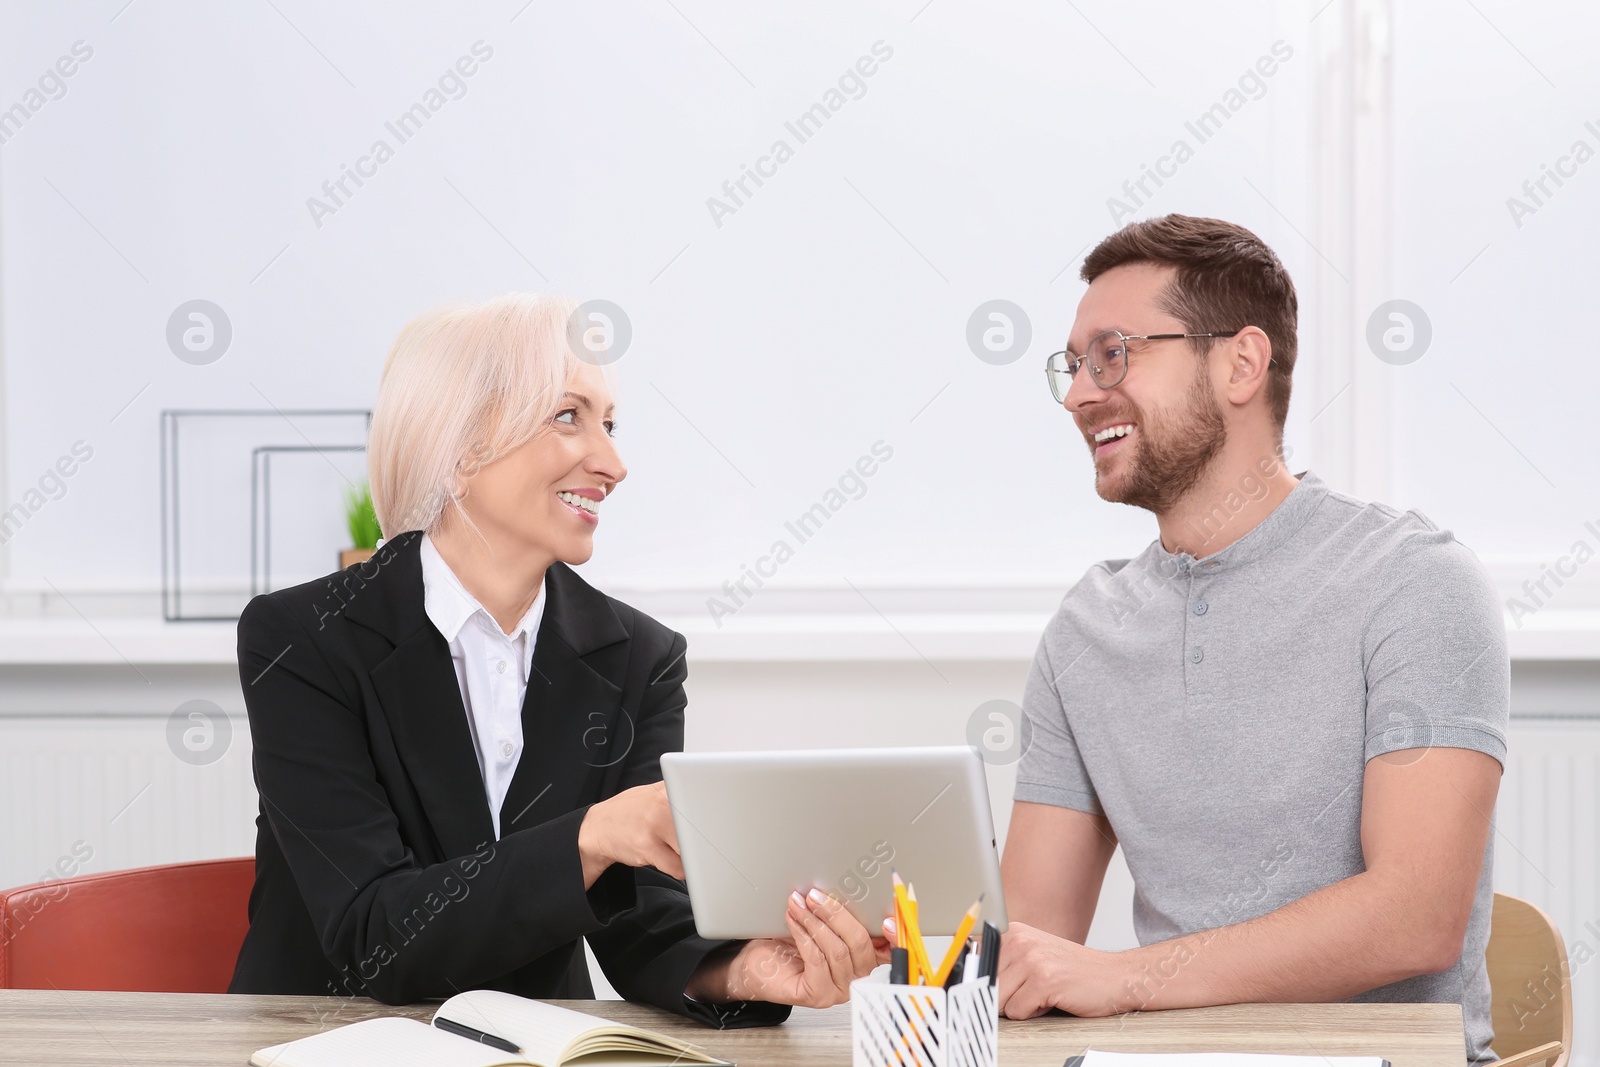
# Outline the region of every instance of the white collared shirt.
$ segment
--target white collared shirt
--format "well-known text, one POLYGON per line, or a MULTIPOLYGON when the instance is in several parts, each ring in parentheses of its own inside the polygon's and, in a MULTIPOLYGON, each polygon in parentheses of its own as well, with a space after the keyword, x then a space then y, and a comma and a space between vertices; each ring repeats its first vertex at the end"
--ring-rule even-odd
POLYGON ((533 604, 509 635, 503 632, 488 611, 465 588, 425 533, 420 548, 427 616, 448 643, 477 756, 497 841, 500 836, 500 811, 523 750, 522 710, 538 631, 547 598, 543 581, 533 604))

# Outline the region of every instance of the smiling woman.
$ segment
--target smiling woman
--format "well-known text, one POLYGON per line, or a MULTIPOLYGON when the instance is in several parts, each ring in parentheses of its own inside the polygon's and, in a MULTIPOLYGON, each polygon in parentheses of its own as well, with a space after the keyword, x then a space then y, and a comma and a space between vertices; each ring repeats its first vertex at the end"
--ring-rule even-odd
POLYGON ((367 995, 393 1004, 486 986, 531 997, 592 998, 583 940, 620 993, 724 1027, 781 1022, 791 1004, 826 1006, 847 999, 849 985, 888 954, 835 900, 790 895, 785 916, 792 938, 719 943, 696 936, 658 761, 683 745, 687 643, 681 635, 588 585, 570 567, 591 557, 601 503, 627 475, 612 438, 614 405, 604 371, 570 352, 567 325, 577 306, 563 297, 515 295, 427 312, 405 327, 390 353, 375 406, 368 455, 374 507, 387 541, 352 584, 350 571, 255 598, 239 620, 239 655, 261 801, 250 922, 231 992, 367 995))
POLYGON ((464 517, 461 501, 466 483, 492 460, 531 440, 555 414, 557 399, 580 364, 565 342, 565 328, 577 305, 566 298, 513 294, 479 305, 450 305, 424 313, 405 326, 395 341, 383 373, 371 431, 369 449, 374 506, 382 529, 390 535, 407 530, 430 530, 443 519, 464 517))

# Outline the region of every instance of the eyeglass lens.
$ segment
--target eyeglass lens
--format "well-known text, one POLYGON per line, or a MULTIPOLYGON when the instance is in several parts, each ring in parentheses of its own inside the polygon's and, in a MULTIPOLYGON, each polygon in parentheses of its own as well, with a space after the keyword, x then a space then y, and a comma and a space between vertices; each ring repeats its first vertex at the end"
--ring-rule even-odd
POLYGON ((1047 364, 1047 376, 1057 403, 1064 402, 1074 372, 1086 362, 1096 384, 1106 388, 1114 387, 1124 377, 1126 368, 1126 349, 1124 336, 1113 330, 1096 336, 1091 340, 1086 354, 1081 360, 1067 351, 1051 355, 1047 364))

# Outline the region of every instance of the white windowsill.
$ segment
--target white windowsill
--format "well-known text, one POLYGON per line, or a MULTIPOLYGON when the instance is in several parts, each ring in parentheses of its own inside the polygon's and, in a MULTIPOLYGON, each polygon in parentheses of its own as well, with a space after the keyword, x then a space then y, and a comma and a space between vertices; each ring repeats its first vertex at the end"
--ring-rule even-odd
MULTIPOLYGON (((705 613, 657 615, 660 621, 688 637, 691 659, 701 662, 900 661, 1030 661, 1049 612, 896 612, 891 623, 874 611, 828 613, 746 613, 714 623, 705 613)), ((234 622, 167 622, 149 618, 0 617, 0 665, 231 665, 235 662, 236 635, 234 622)), ((1524 619, 1520 628, 1508 621, 1508 644, 1513 661, 1600 660, 1600 609, 1546 610, 1524 619)))

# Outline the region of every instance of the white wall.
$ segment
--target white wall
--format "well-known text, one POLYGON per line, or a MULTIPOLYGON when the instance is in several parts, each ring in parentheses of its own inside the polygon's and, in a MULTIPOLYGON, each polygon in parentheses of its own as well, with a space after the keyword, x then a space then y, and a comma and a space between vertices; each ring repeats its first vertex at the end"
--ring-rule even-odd
POLYGON ((1600 12, 1593 5, 1487 3, 1472 5, 1399 3, 1393 42, 1395 123, 1392 294, 1420 304, 1433 324, 1433 348, 1414 364, 1393 368, 1393 495, 1455 528, 1481 555, 1520 560, 1522 577, 1533 577, 1581 538, 1600 544, 1584 523, 1600 523, 1600 475, 1593 462, 1593 397, 1600 388, 1600 363, 1593 359, 1593 297, 1600 275, 1594 241, 1600 222, 1600 76, 1590 47, 1600 29, 1600 12), (1530 195, 1522 184, 1541 179, 1549 167, 1561 173, 1530 195))
MULTIPOLYGON (((413 8, 62 3, 0 11, 0 107, 41 103, 0 146, 0 336, 4 357, 3 503, 15 505, 78 440, 94 454, 3 546, 7 593, 153 590, 159 577, 156 417, 163 407, 369 407, 386 345, 406 318, 441 300, 537 287, 617 301, 632 321, 634 343, 617 365, 629 482, 613 503, 592 571, 613 584, 715 589, 759 557, 877 440, 895 456, 780 573, 779 583, 1010 581, 1060 589, 1094 559, 1130 552, 1151 533, 1146 517, 1093 496, 1084 454, 1045 395, 1038 364, 1070 324, 1082 251, 1114 227, 1113 196, 1143 215, 1178 209, 1238 219, 1270 241, 1302 284, 1303 358, 1287 437, 1297 462, 1433 515, 1518 583, 1583 537, 1600 495, 1600 478, 1573 437, 1597 382, 1583 295, 1595 286, 1596 167, 1565 161, 1579 141, 1600 150, 1595 69, 1582 50, 1598 17, 1590 7, 1395 4, 1389 31, 1385 3, 1162 5, 1159 18, 1111 4, 982 8, 937 2, 791 7, 543 4, 413 8), (1432 349, 1409 366, 1381 366, 1364 345, 1370 305, 1342 306, 1353 293, 1418 302, 1432 326, 1432 349), (194 297, 216 301, 233 325, 230 349, 205 367, 179 361, 165 342, 168 315, 194 297), (1025 355, 1005 367, 980 362, 965 340, 969 314, 995 297, 1021 305, 1034 335, 1025 355), (477 43, 487 59, 405 144, 386 128, 477 43), (881 40, 875 71, 804 144, 786 128, 881 40), (307 203, 383 138, 395 153, 334 212, 315 219, 307 203), (781 138, 795 154, 729 215, 707 206, 781 138), (1329 174, 1326 163, 1368 111, 1388 125, 1385 147, 1329 174), (1547 163, 1573 175, 1518 220, 1507 204, 1547 163), (1183 140, 1194 152, 1151 196, 1123 190, 1183 140), (29 93, 73 49, 85 54, 57 100, 29 93), (1217 102, 1243 105, 1203 144, 1191 124, 1217 102), (1274 72, 1231 101, 1226 93, 1280 41, 1274 72), (1387 207, 1378 248, 1351 239, 1369 206, 1387 207), (1369 446, 1384 456, 1375 476, 1350 471, 1349 455, 1369 446), (1373 388, 1382 402, 1330 435, 1373 388)), ((231 504, 212 534, 246 566, 247 515, 231 504)), ((307 516, 339 505, 318 485, 307 516)))
MULTIPOLYGON (((1114 228, 1113 196, 1143 215, 1174 210, 1222 215, 1250 225, 1279 251, 1302 286, 1302 363, 1287 437, 1298 464, 1432 515, 1502 569, 1509 590, 1585 536, 1600 480, 1574 437, 1596 382, 1583 295, 1595 286, 1596 168, 1563 161, 1580 140, 1597 150, 1591 7, 1394 4, 1386 3, 1161 5, 1159 18, 1119 5, 840 4, 795 6, 510 3, 433 7, 62 3, 0 10, 0 109, 19 105, 0 150, 1 504, 41 504, 1 549, 7 594, 151 591, 159 581, 157 415, 165 407, 369 407, 386 347, 406 318, 441 300, 536 287, 617 301, 632 321, 634 343, 617 366, 629 483, 614 501, 592 572, 615 586, 668 585, 710 592, 761 556, 877 440, 895 456, 780 573, 780 584, 1008 582, 1059 590, 1091 560, 1130 552, 1152 532, 1146 517, 1094 497, 1083 452, 1046 396, 1037 364, 1063 337, 1080 290, 1074 267, 1088 245, 1114 228), (1377 299, 1414 300, 1432 324, 1432 349, 1408 367, 1378 364, 1363 337, 1377 299), (196 297, 220 304, 233 326, 231 347, 209 366, 180 362, 164 336, 173 309, 196 297), (996 297, 1021 305, 1033 329, 1027 353, 1005 367, 980 362, 965 340, 970 313, 996 297), (386 128, 478 42, 492 54, 405 144, 386 128), (880 40, 891 53, 805 144, 786 128, 880 40), (307 203, 383 138, 395 153, 332 214, 315 219, 307 203), (707 207, 781 138, 795 153, 731 215, 707 207), (1514 220, 1506 202, 1547 164, 1573 173, 1535 212, 1514 220), (26 495, 79 440, 93 452, 56 500, 26 495), (1183 140, 1194 155, 1148 196, 1123 190, 1183 140), (73 48, 85 54, 58 99, 29 94, 73 48), (1203 144, 1191 124, 1217 102, 1243 105, 1203 144), (1226 95, 1277 42, 1282 61, 1242 97, 1226 95), (1350 154, 1365 121, 1385 134, 1380 149, 1350 154)), ((216 515, 213 537, 247 567, 247 517, 235 503, 216 515)), ((338 501, 319 485, 301 503, 314 530, 338 501)))
MULTIPOLYGON (((388 6, 138 4, 123 11, 79 2, 0 12, 0 102, 9 103, 79 39, 94 55, 0 150, 7 494, 14 501, 77 439, 95 456, 8 544, 10 592, 151 589, 158 579, 157 415, 163 407, 369 407, 386 348, 405 319, 442 300, 542 287, 617 301, 631 318, 635 340, 619 363, 621 442, 632 476, 612 503, 593 571, 609 580, 715 588, 760 556, 879 439, 894 457, 781 573, 790 581, 1008 579, 1061 588, 1090 561, 1129 550, 1150 535, 1147 517, 1094 497, 1085 451, 1046 392, 1041 362, 1064 338, 1077 297, 1076 262, 1114 224, 1106 201, 1186 138, 1196 153, 1140 212, 1179 210, 1226 215, 1256 228, 1298 273, 1313 255, 1289 221, 1307 216, 1308 22, 1303 11, 1241 0, 1204 11, 1172 4, 1158 23, 1118 6, 978 8, 939 1, 931 5, 841 3, 782 7, 644 3, 413 7, 397 18, 388 6), (210 366, 180 362, 164 340, 168 315, 194 297, 217 302, 234 328, 230 349, 210 366), (968 316, 996 297, 1020 304, 1032 323, 1027 353, 1005 367, 981 362, 967 346, 968 316), (494 54, 404 145, 385 128, 479 40, 494 54), (1290 57, 1206 144, 1184 129, 1280 41, 1290 57), (892 54, 805 144, 786 129, 880 41, 892 54), (318 226, 306 203, 384 137, 395 156, 318 226), (736 213, 714 220, 706 202, 784 138, 796 152, 736 213)), ((1313 461, 1302 427, 1315 397, 1295 412, 1296 461, 1313 461)), ((248 516, 222 516, 214 538, 243 540, 248 516)))

